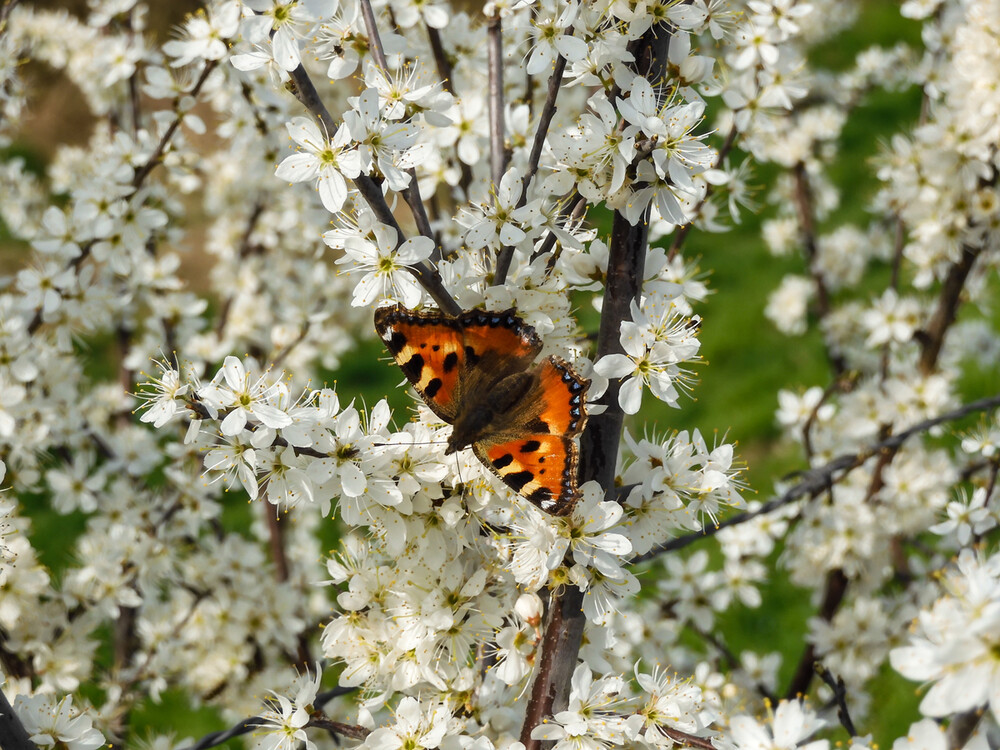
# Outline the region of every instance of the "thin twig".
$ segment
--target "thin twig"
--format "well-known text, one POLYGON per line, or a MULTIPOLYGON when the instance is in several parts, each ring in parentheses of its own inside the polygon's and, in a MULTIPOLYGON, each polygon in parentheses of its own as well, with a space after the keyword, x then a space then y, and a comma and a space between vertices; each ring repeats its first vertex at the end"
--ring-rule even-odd
POLYGON ((457 96, 453 81, 453 71, 451 63, 448 59, 444 49, 439 31, 429 25, 425 24, 432 52, 439 75, 446 90, 454 96, 457 96))
POLYGON ((916 336, 922 349, 918 365, 920 372, 924 375, 929 375, 935 370, 947 331, 954 322, 966 281, 982 248, 965 245, 959 260, 951 266, 943 284, 937 306, 926 328, 916 336))
MULTIPOLYGON (((822 602, 817 613, 818 617, 827 623, 831 622, 844 599, 849 581, 843 571, 838 568, 827 573, 822 602)), ((808 643, 804 649, 785 695, 785 699, 792 700, 806 694, 814 673, 816 653, 814 643, 808 643)))
POLYGON ((838 717, 842 725, 851 737, 857 737, 858 733, 849 713, 847 702, 846 686, 842 677, 836 677, 818 661, 814 666, 814 672, 833 690, 833 697, 838 709, 838 717))
MULTIPOLYGON (((264 724, 265 720, 259 716, 254 716, 240 721, 229 729, 205 735, 194 744, 183 749, 186 750, 207 750, 223 743, 235 737, 244 735, 254 731, 264 724)), ((338 687, 317 695, 313 702, 314 708, 318 711, 332 699, 352 692, 357 688, 350 688, 338 687)))
MULTIPOLYGON (((549 79, 547 95, 535 132, 526 172, 523 178, 522 193, 518 203, 518 208, 526 204, 530 185, 538 167, 547 133, 556 109, 556 100, 561 87, 562 79, 567 62, 563 56, 559 55, 554 64, 553 71, 549 79)), ((513 247, 502 247, 498 255, 493 285, 503 285, 506 281, 514 251, 513 247)), ((574 31, 570 27, 565 33, 569 35, 574 31)))
MULTIPOLYGON (((410 177, 409 184, 402 191, 403 197, 410 209, 420 234, 429 238, 435 239, 426 210, 420 198, 415 169, 411 168, 407 171, 410 177)), ((361 7, 369 39, 369 48, 376 62, 381 69, 387 80, 391 78, 378 28, 370 0, 361 0, 361 7)), ((441 249, 435 240, 434 258, 436 262, 441 256, 441 249)))
MULTIPOLYGON (((792 172, 795 186, 794 197, 807 269, 812 277, 816 293, 816 311, 820 321, 824 321, 831 312, 830 294, 824 277, 817 263, 818 252, 817 233, 813 195, 810 181, 804 162, 800 161, 794 165, 792 172)), ((833 350, 828 340, 826 346, 828 356, 835 379, 839 377, 847 370, 847 364, 843 355, 833 350)))
POLYGON ((717 750, 711 738, 698 737, 682 731, 662 725, 658 725, 657 729, 667 737, 673 740, 678 744, 689 747, 697 748, 700 750, 717 750))
MULTIPOLYGON (((164 152, 184 118, 179 114, 169 125, 149 158, 143 166, 136 170, 132 182, 133 187, 139 188, 153 168, 159 164, 164 152)), ((196 98, 207 79, 218 63, 217 61, 207 61, 201 74, 191 90, 184 95, 196 98)))
POLYGON ((633 564, 645 562, 667 552, 678 550, 700 540, 713 536, 725 528, 744 523, 762 515, 770 513, 804 496, 813 496, 829 487, 837 473, 851 471, 881 451, 898 448, 913 435, 924 432, 940 424, 957 420, 974 413, 986 411, 1000 407, 1000 394, 975 401, 936 417, 924 420, 899 433, 867 447, 856 453, 840 455, 823 466, 807 470, 800 474, 800 481, 788 489, 780 496, 766 503, 756 510, 742 513, 712 526, 707 527, 700 532, 679 537, 658 546, 646 553, 630 560, 633 564))

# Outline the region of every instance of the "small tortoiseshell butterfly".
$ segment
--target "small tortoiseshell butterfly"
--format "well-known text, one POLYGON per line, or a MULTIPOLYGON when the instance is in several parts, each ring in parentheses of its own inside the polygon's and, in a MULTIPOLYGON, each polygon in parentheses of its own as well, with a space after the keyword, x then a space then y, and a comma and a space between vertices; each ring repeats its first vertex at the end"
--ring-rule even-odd
POLYGON ((376 309, 375 328, 411 384, 435 414, 454 427, 445 451, 448 455, 471 446, 477 458, 508 486, 545 511, 555 515, 567 515, 578 500, 578 449, 572 438, 581 432, 586 421, 585 396, 590 382, 580 377, 565 360, 551 356, 537 364, 533 362, 543 346, 535 330, 510 310, 495 312, 471 310, 454 317, 438 311, 412 311, 398 305, 376 309))

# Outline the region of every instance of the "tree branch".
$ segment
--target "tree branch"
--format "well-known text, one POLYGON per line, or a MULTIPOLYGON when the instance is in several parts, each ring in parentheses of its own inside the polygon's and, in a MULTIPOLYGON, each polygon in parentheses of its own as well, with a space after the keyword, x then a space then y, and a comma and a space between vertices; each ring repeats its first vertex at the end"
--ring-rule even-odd
POLYGON ((814 496, 830 486, 835 481, 833 476, 839 472, 849 472, 882 451, 898 449, 910 437, 944 423, 957 420, 974 413, 992 410, 1000 406, 1000 394, 969 403, 939 416, 921 421, 899 433, 867 447, 857 453, 840 455, 823 466, 804 471, 800 474, 801 480, 778 497, 766 503, 756 510, 741 513, 717 524, 706 528, 701 532, 690 534, 673 539, 652 549, 648 552, 632 559, 631 563, 635 564, 648 561, 664 553, 681 549, 699 540, 713 536, 725 528, 741 524, 771 512, 807 495, 814 496))
MULTIPOLYGON (((247 734, 257 729, 265 722, 259 715, 242 720, 227 730, 211 733, 204 736, 194 744, 183 749, 186 750, 206 750, 219 745, 233 738, 247 734)), ((317 695, 313 703, 314 708, 318 711, 332 699, 352 692, 357 688, 350 688, 338 687, 317 695)), ((3 749, 6 750, 6 745, 2 745, 3 749)), ((346 732, 343 736, 350 736, 346 732)), ((31 750, 35 750, 32 746, 31 750)))
MULTIPOLYGON (((518 208, 526 204, 531 181, 537 171, 547 132, 556 109, 556 103, 567 61, 563 56, 559 55, 554 64, 553 71, 549 79, 547 95, 534 136, 527 169, 523 179, 522 195, 518 203, 518 208)), ((493 285, 503 285, 508 274, 514 251, 514 247, 503 247, 498 255, 496 270, 493 285)), ((571 26, 565 33, 572 34, 573 30, 571 26)))
POLYGON ((490 146, 491 169, 493 184, 498 186, 507 166, 507 161, 504 140, 503 67, 502 32, 499 10, 487 21, 487 37, 489 88, 490 146))
POLYGON ((8 701, 2 690, 0 690, 0 747, 4 750, 37 750, 36 746, 30 739, 29 735, 8 701))
POLYGON ((818 661, 814 666, 814 672, 832 689, 834 696, 834 701, 838 708, 838 717, 842 725, 852 738, 859 735, 850 716, 846 700, 846 687, 842 677, 836 677, 818 661))
MULTIPOLYGON (((336 132, 338 125, 320 98, 316 89, 304 67, 300 65, 290 73, 289 89, 300 103, 323 123, 328 133, 336 132)), ((406 237, 386 201, 381 189, 372 178, 366 175, 360 175, 352 181, 378 220, 394 228, 397 232, 398 244, 402 244, 406 237)), ((453 315, 459 314, 462 309, 443 285, 438 270, 425 262, 421 262, 408 269, 444 312, 453 315)))
MULTIPOLYGON (((572 675, 576 667, 586 619, 582 610, 584 595, 577 586, 568 586, 564 593, 553 598, 541 646, 541 660, 532 688, 521 733, 521 740, 527 750, 539 750, 541 741, 531 738, 532 731, 545 717, 564 709, 568 704, 572 675)), ((638 301, 641 290, 648 235, 647 221, 640 220, 634 227, 616 211, 609 250, 608 280, 604 298, 596 357, 623 351, 620 339, 620 325, 631 318, 631 302, 638 301)), ((600 402, 607 407, 603 413, 591 416, 581 439, 580 481, 598 480, 607 498, 615 498, 614 477, 624 415, 617 398, 620 383, 613 380, 600 402)), ((653 81, 659 80, 664 76, 671 31, 669 27, 657 24, 644 34, 637 61, 637 72, 653 81)), ((540 128, 536 133, 536 145, 545 137, 540 128)), ((555 96, 550 87, 551 108, 554 112, 555 96)), ((549 81, 561 79, 561 67, 549 81)))
POLYGON ((938 359, 947 331, 954 322, 966 280, 981 250, 965 245, 963 249, 961 258, 951 266, 943 284, 937 306, 927 326, 917 337, 920 342, 922 349, 918 365, 920 372, 925 375, 931 374, 936 368, 938 359))

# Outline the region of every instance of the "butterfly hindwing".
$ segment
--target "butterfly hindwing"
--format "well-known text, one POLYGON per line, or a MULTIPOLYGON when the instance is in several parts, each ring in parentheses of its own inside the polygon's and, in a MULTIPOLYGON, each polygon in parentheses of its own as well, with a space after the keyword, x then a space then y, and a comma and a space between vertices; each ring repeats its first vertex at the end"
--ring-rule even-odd
MULTIPOLYGON (((565 360, 553 356, 542 362, 538 367, 539 383, 537 395, 532 395, 532 402, 540 402, 540 407, 534 419, 545 425, 546 430, 538 430, 553 434, 576 435, 582 431, 586 421, 585 400, 589 382, 578 375, 565 360)), ((529 423, 526 428, 534 430, 535 425, 529 423)))
POLYGON ((459 377, 465 365, 465 350, 462 332, 455 319, 440 313, 415 313, 399 306, 377 308, 375 315, 375 328, 405 376, 432 410, 446 422, 454 422, 459 406, 455 397, 459 377))
POLYGON ((494 444, 477 443, 472 447, 478 458, 509 487, 545 511, 555 515, 565 515, 571 511, 579 496, 577 481, 578 457, 577 447, 571 439, 562 435, 540 434, 530 434, 512 441, 494 444))

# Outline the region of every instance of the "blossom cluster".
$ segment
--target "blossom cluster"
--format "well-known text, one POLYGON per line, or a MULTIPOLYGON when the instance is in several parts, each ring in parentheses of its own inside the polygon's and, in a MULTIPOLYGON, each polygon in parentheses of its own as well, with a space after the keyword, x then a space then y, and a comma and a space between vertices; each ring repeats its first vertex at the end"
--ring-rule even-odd
MULTIPOLYGON (((997 260, 998 12, 987 0, 907 1, 902 12, 923 22, 925 49, 867 49, 846 72, 812 71, 809 50, 852 22, 857 7, 834 0, 509 1, 461 11, 439 0, 209 0, 158 45, 140 0, 90 0, 85 18, 24 3, 0 8, 0 221, 25 258, 0 289, 0 570, 0 687, 34 745, 90 750, 106 743, 172 750, 191 744, 173 730, 140 739, 129 722, 136 709, 175 690, 233 722, 256 716, 249 742, 263 750, 330 747, 346 738, 372 750, 494 750, 553 742, 559 750, 695 746, 827 750, 835 717, 827 698, 862 720, 872 715, 872 680, 888 662, 904 677, 932 683, 920 711, 938 719, 989 707, 979 739, 995 728, 997 555, 971 549, 996 537, 1000 428, 992 415, 957 440, 942 426, 965 399, 962 374, 1000 352, 988 305, 997 260), (372 310, 390 303, 414 309, 513 309, 553 355, 589 381, 589 426, 579 441, 579 501, 561 517, 545 513, 494 474, 473 450, 446 454, 451 425, 420 403, 408 413, 331 380, 344 363, 373 368, 372 310), (802 268, 773 293, 766 314, 787 335, 819 329, 831 383, 780 392, 777 421, 787 443, 802 451, 805 478, 775 482, 773 497, 751 502, 734 442, 681 423, 671 432, 637 422, 655 401, 677 410, 695 389, 702 325, 712 325, 706 277, 682 243, 690 230, 721 233, 752 209, 750 160, 778 165, 762 237, 775 256, 802 250, 802 268), (873 90, 920 87, 925 118, 909 135, 895 134, 876 165, 880 185, 869 227, 831 225, 839 199, 832 168, 845 123, 873 90), (718 626, 737 608, 762 609, 774 577, 808 590, 818 609, 802 633, 804 655, 841 679, 845 695, 806 683, 778 684, 784 658, 773 641, 733 654, 718 626), (32 103, 21 58, 49 65, 76 86, 95 124, 82 142, 59 145, 43 169, 15 155, 32 103), (544 716, 545 680, 561 669, 566 683, 544 716), (43 537, 54 516, 65 531, 57 552, 43 537), (346 697, 325 703, 320 686, 336 683, 346 697), (918 628, 907 646, 900 636, 915 616, 918 628)), ((937 728, 920 721, 892 747, 943 741, 937 728)))

